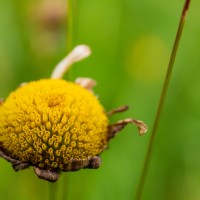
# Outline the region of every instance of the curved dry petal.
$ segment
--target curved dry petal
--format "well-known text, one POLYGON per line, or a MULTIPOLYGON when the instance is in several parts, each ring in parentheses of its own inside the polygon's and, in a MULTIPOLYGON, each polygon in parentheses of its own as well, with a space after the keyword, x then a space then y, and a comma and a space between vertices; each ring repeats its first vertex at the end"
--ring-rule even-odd
POLYGON ((62 78, 62 77, 64 74, 70 67, 73 63, 80 61, 89 56, 91 53, 90 47, 86 45, 81 45, 77 46, 56 66, 51 76, 51 78, 56 79, 62 78))
POLYGON ((20 84, 19 87, 22 87, 26 85, 27 83, 28 82, 24 82, 20 84))
POLYGON ((48 181, 53 182, 57 181, 60 175, 60 173, 58 171, 50 170, 41 169, 37 167, 34 167, 34 171, 37 176, 41 179, 47 180, 48 181))
POLYGON ((0 106, 3 104, 4 100, 3 98, 0 98, 0 106))
POLYGON ((108 139, 111 139, 112 138, 120 131, 129 123, 135 124, 137 127, 140 135, 142 135, 147 132, 147 126, 143 121, 130 118, 126 118, 128 119, 121 120, 117 122, 116 123, 109 126, 109 132, 108 139))
POLYGON ((123 106, 122 106, 118 108, 112 110, 108 112, 107 111, 107 116, 109 116, 114 115, 114 114, 123 112, 129 109, 129 106, 125 105, 123 106))
POLYGON ((29 167, 29 164, 24 162, 24 163, 18 160, 12 158, 8 156, 1 150, 0 151, 0 157, 4 158, 6 160, 11 163, 14 170, 17 171, 25 169, 29 167))
POLYGON ((75 82, 75 83, 80 85, 86 89, 92 92, 93 87, 96 85, 96 81, 90 78, 84 78, 80 77, 76 79, 75 82))

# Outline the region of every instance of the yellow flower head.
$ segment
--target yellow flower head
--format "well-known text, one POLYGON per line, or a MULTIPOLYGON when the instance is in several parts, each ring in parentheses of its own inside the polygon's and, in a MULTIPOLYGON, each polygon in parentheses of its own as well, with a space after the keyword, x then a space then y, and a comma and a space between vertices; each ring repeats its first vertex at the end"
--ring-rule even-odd
POLYGON ((128 123, 136 123, 141 132, 145 132, 147 127, 140 121, 132 119, 128 119, 120 121, 113 125, 109 125, 108 116, 116 112, 124 111, 128 107, 123 107, 107 113, 101 105, 96 97, 91 91, 92 85, 90 79, 80 79, 75 83, 70 82, 60 79, 42 79, 44 80, 34 81, 23 85, 9 95, 7 99, 0 104, 0 156, 11 162, 16 171, 30 166, 34 166, 35 172, 39 177, 49 181, 57 181, 60 171, 71 171, 78 170, 82 168, 99 168, 101 161, 99 155, 107 146, 110 139, 128 123))
POLYGON ((11 94, 0 108, 0 140, 2 144, 2 148, 12 157, 24 162, 29 162, 41 168, 46 168, 48 169, 57 168, 61 170, 67 170, 67 165, 71 158, 81 159, 85 159, 90 156, 94 156, 100 154, 107 144, 107 135, 108 120, 103 108, 99 103, 96 97, 90 92, 84 88, 76 84, 62 80, 47 79, 29 83, 21 87, 11 94))

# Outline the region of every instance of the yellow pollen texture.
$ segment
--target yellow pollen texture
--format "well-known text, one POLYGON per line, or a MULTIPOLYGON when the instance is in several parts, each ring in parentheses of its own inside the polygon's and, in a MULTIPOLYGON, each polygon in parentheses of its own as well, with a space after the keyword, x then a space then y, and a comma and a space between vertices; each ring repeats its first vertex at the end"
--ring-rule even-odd
POLYGON ((12 158, 19 160, 23 162, 28 162, 32 165, 47 169, 53 169, 64 170, 72 158, 73 159, 87 159, 88 157, 97 155, 101 153, 107 145, 108 120, 103 108, 93 94, 77 84, 62 80, 46 79, 47 80, 42 80, 31 82, 19 88, 15 91, 11 93, 5 101, 0 107, 0 146, 6 154, 12 158))

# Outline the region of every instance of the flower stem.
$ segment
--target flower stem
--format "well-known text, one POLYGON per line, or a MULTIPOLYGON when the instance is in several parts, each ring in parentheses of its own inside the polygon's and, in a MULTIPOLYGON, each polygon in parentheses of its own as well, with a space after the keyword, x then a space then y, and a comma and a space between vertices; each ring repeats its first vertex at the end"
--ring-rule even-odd
POLYGON ((73 30, 74 32, 73 21, 74 20, 73 17, 74 13, 73 12, 73 0, 67 0, 67 14, 68 12, 67 17, 67 53, 69 53, 73 47, 73 30))
MULTIPOLYGON (((71 51, 74 45, 74 10, 75 0, 67 0, 67 29, 66 33, 67 37, 67 41, 66 46, 67 54, 71 51)), ((72 69, 71 71, 67 73, 67 79, 70 80, 72 79, 72 69)))
POLYGON ((48 183, 49 189, 49 195, 48 199, 51 200, 56 200, 57 198, 56 199, 57 190, 56 185, 50 182, 48 183))
POLYGON ((142 196, 145 182, 146 181, 147 171, 148 173, 151 158, 153 149, 154 141, 156 133, 160 118, 166 96, 173 68, 177 52, 183 29, 185 23, 186 15, 187 12, 189 8, 190 0, 186 0, 183 9, 180 20, 179 25, 177 32, 169 62, 165 79, 162 90, 158 107, 151 135, 147 151, 143 167, 141 175, 136 193, 136 197, 135 198, 136 200, 140 200, 142 196))

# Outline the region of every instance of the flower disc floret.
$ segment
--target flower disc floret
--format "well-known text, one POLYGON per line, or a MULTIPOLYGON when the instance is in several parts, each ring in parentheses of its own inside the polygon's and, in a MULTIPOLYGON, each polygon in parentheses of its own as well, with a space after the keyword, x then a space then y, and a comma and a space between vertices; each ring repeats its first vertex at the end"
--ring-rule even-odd
POLYGON ((77 84, 65 81, 63 80, 47 79, 45 80, 33 81, 19 88, 15 91, 11 93, 4 103, 0 107, 0 141, 1 147, 10 157, 20 161, 29 163, 40 168, 47 169, 53 169, 66 170, 67 167, 71 159, 86 159, 93 156, 98 155, 104 150, 108 142, 108 120, 103 108, 95 96, 90 92, 77 84))

